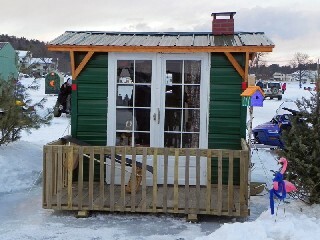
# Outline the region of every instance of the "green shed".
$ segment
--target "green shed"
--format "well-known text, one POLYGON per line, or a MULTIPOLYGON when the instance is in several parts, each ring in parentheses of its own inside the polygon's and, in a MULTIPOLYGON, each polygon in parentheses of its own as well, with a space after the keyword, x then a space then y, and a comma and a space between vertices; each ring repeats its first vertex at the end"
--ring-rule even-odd
POLYGON ((0 42, 0 78, 7 81, 8 80, 13 79, 11 78, 17 79, 18 75, 17 62, 18 58, 16 53, 13 47, 12 46, 9 42, 0 42))
MULTIPOLYGON (((113 32, 67 31, 49 43, 47 48, 51 51, 64 51, 70 53, 72 76, 72 98, 71 129, 72 137, 94 146, 103 151, 110 152, 109 147, 117 147, 126 151, 122 146, 143 150, 145 155, 152 151, 150 163, 159 170, 150 178, 142 173, 142 178, 146 177, 146 185, 153 184, 153 200, 157 194, 158 184, 175 185, 175 201, 178 205, 178 185, 206 185, 208 189, 216 183, 218 187, 218 197, 222 200, 222 189, 225 184, 229 186, 229 216, 234 215, 232 211, 233 185, 240 185, 240 205, 247 202, 248 170, 248 150, 243 151, 243 141, 246 137, 247 108, 242 105, 241 93, 248 87, 248 65, 257 52, 271 52, 274 47, 273 42, 262 32, 234 32, 234 11, 225 13, 213 13, 212 32, 113 32), (206 161, 197 161, 204 157, 197 149, 214 149, 218 152, 203 152, 206 161), (167 149, 170 154, 168 162, 156 159, 158 155, 166 156, 167 149), (183 149, 195 151, 192 158, 183 149), (175 149, 172 157, 170 149, 175 149), (181 170, 191 168, 196 171, 187 170, 181 170), (178 161, 185 158, 189 160, 178 161)), ((125 172, 118 176, 114 172, 115 182, 111 179, 111 186, 117 183, 117 176, 123 187, 125 172)), ((242 215, 248 215, 247 205, 243 207, 242 215)), ((210 191, 206 194, 208 202, 215 201, 210 199, 210 191)), ((92 147, 91 158, 95 158, 95 151, 92 147)), ((55 150, 48 147, 48 154, 55 150)), ((100 176, 104 174, 100 164, 100 176)), ((211 215, 209 203, 207 210, 211 215)), ((217 211, 221 214, 221 205, 217 211)), ((122 187, 121 196, 125 195, 122 187)), ((153 203, 154 212, 157 204, 153 203)), ((107 183, 110 176, 106 174, 107 183)), ((95 173, 93 166, 89 168, 95 173)), ((106 163, 106 169, 111 166, 106 163)), ((213 215, 218 212, 212 210, 213 215)))
POLYGON ((271 52, 275 45, 261 32, 234 32, 233 28, 234 12, 226 13, 213 13, 212 32, 171 32, 167 33, 137 32, 110 32, 68 31, 49 43, 48 49, 52 51, 70 51, 73 83, 72 104, 72 137, 96 146, 139 146, 189 148, 230 149, 235 150, 241 149, 241 139, 246 137, 246 107, 242 106, 241 94, 248 79, 248 71, 249 61, 254 57, 256 52, 271 52), (221 16, 231 17, 226 19, 217 19, 221 16))

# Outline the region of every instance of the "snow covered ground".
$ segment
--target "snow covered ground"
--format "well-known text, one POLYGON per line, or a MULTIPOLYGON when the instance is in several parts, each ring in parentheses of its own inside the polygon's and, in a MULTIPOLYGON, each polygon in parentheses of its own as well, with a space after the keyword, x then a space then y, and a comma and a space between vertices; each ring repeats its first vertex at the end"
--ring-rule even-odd
MULTIPOLYGON (((246 219, 239 219, 220 217, 209 217, 201 218, 197 224, 186 222, 184 218, 170 215, 113 214, 103 213, 95 213, 87 219, 76 219, 73 212, 58 212, 42 209, 41 204, 42 199, 41 188, 42 150, 43 145, 70 133, 70 118, 63 116, 59 118, 54 118, 51 125, 34 130, 31 134, 23 133, 21 141, 0 147, 0 239, 10 239, 14 240, 21 239, 78 239, 82 240, 91 239, 99 240, 108 239, 129 240, 133 239, 154 240, 209 240, 213 239, 234 240, 240 239, 245 240, 269 240, 320 239, 320 205, 308 206, 294 199, 288 199, 289 204, 280 204, 276 215, 270 215, 268 194, 264 192, 259 196, 251 197, 251 216, 246 219)), ((274 100, 264 100, 264 108, 254 108, 253 126, 270 120, 278 107, 283 101, 291 101, 303 96, 308 97, 310 93, 298 87, 298 84, 289 82, 282 101, 274 100)), ((272 174, 270 170, 278 170, 274 154, 269 150, 252 150, 252 160, 255 164, 252 173, 252 181, 262 181, 271 186, 272 182, 272 174)), ((39 79, 40 89, 31 93, 33 99, 38 100, 44 96, 44 79, 39 79)), ((48 100, 46 106, 52 108, 56 100, 56 96, 47 96, 48 100)), ((31 79, 21 79, 25 84, 29 84, 31 79)))

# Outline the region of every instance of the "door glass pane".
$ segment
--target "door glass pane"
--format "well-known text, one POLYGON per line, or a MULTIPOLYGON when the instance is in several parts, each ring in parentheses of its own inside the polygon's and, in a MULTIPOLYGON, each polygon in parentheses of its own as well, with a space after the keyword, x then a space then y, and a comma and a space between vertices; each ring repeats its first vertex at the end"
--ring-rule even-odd
POLYGON ((121 132, 119 133, 120 132, 116 133, 116 145, 119 146, 130 146, 132 145, 133 133, 131 132, 121 132))
POLYGON ((195 148, 199 147, 200 127, 200 93, 201 65, 201 61, 185 60, 177 60, 173 61, 167 61, 166 77, 165 110, 164 135, 164 147, 191 148, 195 148), (178 70, 183 72, 178 72, 178 70))
POLYGON ((167 86, 169 85, 166 86, 166 91, 165 95, 166 99, 165 98, 166 103, 166 107, 182 108, 182 86, 180 85, 167 86))
POLYGON ((116 111, 116 145, 133 146, 141 145, 146 146, 150 146, 150 123, 151 101, 151 94, 152 60, 117 60, 117 83, 116 90, 117 88, 116 111))
POLYGON ((150 60, 139 60, 135 61, 135 82, 138 83, 151 83, 152 71, 152 61, 150 60))
POLYGON ((150 109, 140 109, 136 108, 135 111, 136 130, 137 131, 150 131, 150 109))
POLYGON ((139 133, 135 133, 135 146, 150 146, 150 134, 148 133, 137 132, 139 133))
POLYGON ((165 131, 164 138, 164 145, 165 147, 176 148, 180 148, 181 137, 181 133, 166 133, 165 131))
POLYGON ((123 108, 121 109, 117 109, 116 114, 116 120, 117 118, 116 125, 116 130, 125 131, 132 131, 134 126, 133 117, 133 109, 131 108, 123 108))
POLYGON ((176 132, 177 132, 181 131, 181 127, 180 129, 181 123, 181 109, 166 109, 165 112, 165 131, 176 132))
POLYGON ((120 83, 132 83, 134 78, 134 61, 132 60, 118 60, 117 63, 117 82, 120 83))
POLYGON ((200 110, 198 109, 184 109, 183 124, 183 131, 186 132, 199 132, 200 130, 200 110))
POLYGON ((189 60, 185 61, 184 62, 184 79, 186 84, 200 84, 201 66, 201 61, 189 60))
POLYGON ((173 84, 178 83, 182 83, 182 73, 183 61, 179 60, 167 60, 166 63, 166 74, 172 74, 172 82, 173 84))
POLYGON ((151 85, 142 85, 138 84, 140 85, 135 85, 135 107, 151 107, 151 85))
POLYGON ((118 84, 117 87, 117 94, 116 105, 119 106, 132 106, 133 94, 133 90, 134 86, 132 85, 128 85, 118 84))
POLYGON ((198 148, 199 146, 199 134, 197 133, 191 133, 193 134, 188 133, 186 134, 182 134, 182 147, 185 148, 198 148))
POLYGON ((184 107, 187 108, 200 108, 200 85, 185 85, 184 90, 184 107))

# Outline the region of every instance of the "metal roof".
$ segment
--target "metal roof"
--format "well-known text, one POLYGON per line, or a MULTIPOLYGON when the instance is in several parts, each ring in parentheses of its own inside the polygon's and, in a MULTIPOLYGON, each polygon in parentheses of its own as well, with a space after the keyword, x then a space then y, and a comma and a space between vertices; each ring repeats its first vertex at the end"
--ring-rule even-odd
POLYGON ((262 32, 237 32, 232 35, 214 35, 210 32, 105 32, 83 31, 67 31, 50 42, 49 45, 80 46, 150 46, 175 47, 173 46, 182 47, 194 47, 217 46, 274 46, 274 43, 262 32))

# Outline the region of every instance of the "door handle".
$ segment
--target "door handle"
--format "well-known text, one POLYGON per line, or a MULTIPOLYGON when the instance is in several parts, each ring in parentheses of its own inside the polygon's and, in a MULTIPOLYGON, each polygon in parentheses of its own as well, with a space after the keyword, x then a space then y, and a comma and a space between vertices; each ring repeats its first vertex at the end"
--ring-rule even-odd
POLYGON ((153 116, 153 120, 156 121, 156 113, 154 113, 153 116))
POLYGON ((160 124, 160 109, 158 107, 158 124, 160 124))

